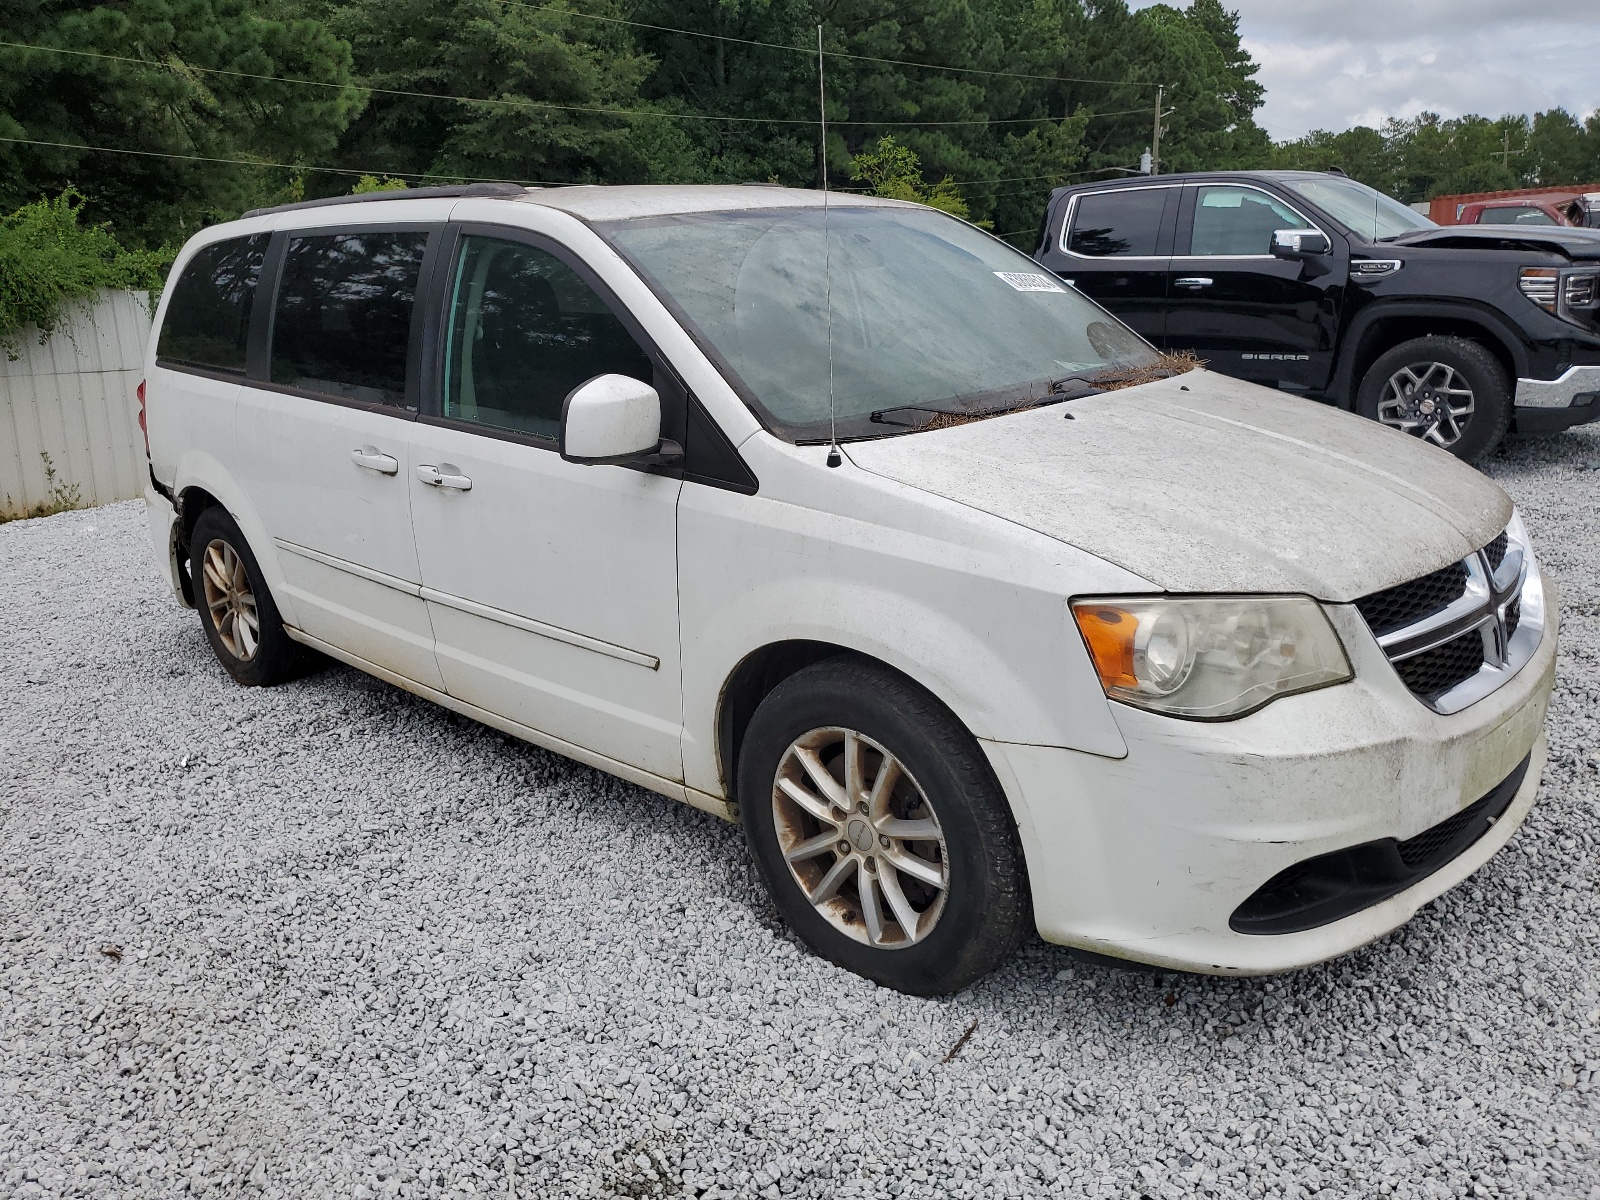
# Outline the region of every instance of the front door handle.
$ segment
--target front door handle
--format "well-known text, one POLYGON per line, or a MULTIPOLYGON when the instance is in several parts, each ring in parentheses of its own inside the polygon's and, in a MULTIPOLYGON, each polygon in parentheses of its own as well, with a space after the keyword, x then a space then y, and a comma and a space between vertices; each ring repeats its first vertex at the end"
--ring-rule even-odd
POLYGON ((472 487, 472 480, 460 472, 460 468, 448 463, 436 465, 428 464, 419 465, 416 469, 417 478, 426 485, 438 488, 444 488, 461 491, 469 491, 472 487))
POLYGON ((1175 287, 1194 289, 1204 288, 1213 286, 1213 279, 1208 277, 1184 277, 1175 280, 1175 287))
POLYGON ((381 452, 371 445, 365 445, 357 449, 351 451, 351 460, 357 466, 386 475, 396 475, 399 467, 397 459, 381 452))

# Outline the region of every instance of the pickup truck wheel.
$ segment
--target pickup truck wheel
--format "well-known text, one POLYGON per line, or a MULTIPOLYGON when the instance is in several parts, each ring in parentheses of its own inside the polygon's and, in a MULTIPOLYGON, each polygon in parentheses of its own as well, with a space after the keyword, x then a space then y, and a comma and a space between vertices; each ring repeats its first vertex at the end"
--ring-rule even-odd
POLYGON ((290 639, 284 630, 281 619, 255 559, 241 531, 224 509, 214 506, 201 513, 190 536, 191 568, 196 603, 204 633, 222 667, 239 683, 249 686, 269 686, 303 675, 319 661, 320 656, 290 639))
POLYGON ((841 657, 810 666, 783 681, 759 706, 745 735, 738 770, 741 818, 754 859, 776 904, 793 930, 820 956, 895 990, 923 996, 953 993, 989 972, 1020 943, 1031 920, 1020 847, 1004 795, 975 739, 933 696, 878 665, 841 657))
POLYGON ((1407 341, 1382 354, 1367 371, 1358 391, 1357 407, 1360 414, 1440 446, 1466 461, 1477 461, 1500 443, 1509 428, 1513 402, 1510 382, 1500 362, 1479 343, 1463 338, 1430 336, 1407 341))

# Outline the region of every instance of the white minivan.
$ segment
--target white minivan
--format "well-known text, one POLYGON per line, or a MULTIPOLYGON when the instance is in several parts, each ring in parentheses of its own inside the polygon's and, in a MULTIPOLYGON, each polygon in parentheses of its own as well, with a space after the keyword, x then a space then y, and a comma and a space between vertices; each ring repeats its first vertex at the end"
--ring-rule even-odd
POLYGON ((140 393, 152 469, 147 497, 156 557, 229 673, 247 685, 286 681, 325 655, 524 739, 740 823, 777 907, 818 954, 891 987, 927 995, 959 989, 989 971, 1033 926, 1049 941, 1164 968, 1240 974, 1282 971, 1336 956, 1392 930, 1499 850, 1529 813, 1541 774, 1558 623, 1523 523, 1501 489, 1445 453, 1355 416, 1200 370, 1176 370, 1122 324, 1019 252, 968 224, 918 205, 758 186, 521 188, 476 184, 290 205, 205 230, 183 248, 161 303, 140 393))

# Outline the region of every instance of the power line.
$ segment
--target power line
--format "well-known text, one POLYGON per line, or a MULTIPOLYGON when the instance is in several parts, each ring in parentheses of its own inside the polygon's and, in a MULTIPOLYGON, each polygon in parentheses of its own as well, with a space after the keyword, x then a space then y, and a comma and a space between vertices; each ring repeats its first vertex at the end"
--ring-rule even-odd
MULTIPOLYGON (((551 4, 535 4, 520 0, 493 0, 498 4, 538 11, 554 11, 565 16, 735 44, 813 55, 819 53, 811 47, 769 42, 708 33, 580 12, 551 4)), ((825 56, 869 62, 1003 78, 1012 78, 1052 82, 1068 82, 1101 84, 1111 86, 1159 86, 1154 83, 1132 80, 1114 80, 1056 75, 1042 75, 968 68, 857 54, 841 51, 824 51, 825 56)))
POLYGON ((437 180, 453 182, 497 182, 518 184, 526 186, 570 186, 570 182, 539 181, 493 177, 477 177, 372 169, 337 168, 293 163, 286 163, 104 147, 75 143, 65 143, 24 138, 0 137, 0 143, 8 143, 188 161, 204 162, 358 176, 384 176, 392 178, 407 176, 421 180, 437 180))
MULTIPOLYGON (((814 121, 800 119, 733 117, 587 106, 566 105, 522 99, 513 100, 465 96, 381 87, 359 83, 341 83, 279 76, 217 68, 208 68, 185 63, 186 70, 205 74, 333 89, 358 91, 409 98, 437 99, 461 103, 526 109, 531 108, 615 116, 638 116, 719 121, 793 124, 812 125, 814 121)), ((178 71, 171 64, 111 54, 7 41, 0 41, 0 47, 30 50, 132 64, 140 67, 178 71)))
MULTIPOLYGON (((359 91, 405 98, 434 99, 472 105, 575 112, 607 116, 627 116, 756 124, 815 125, 815 120, 800 118, 725 116, 657 110, 640 110, 558 104, 524 99, 497 99, 381 87, 362 83, 338 83, 184 64, 184 69, 204 74, 331 89, 359 91)), ((929 128, 981 125, 1036 124, 1058 120, 1046 115, 1028 118, 976 119, 941 121, 848 120, 832 122, 837 125, 860 127, 929 128)), ((130 64, 148 69, 164 69, 178 74, 178 69, 169 63, 103 53, 0 40, 0 47, 28 50, 130 64)), ((1091 113, 1088 117, 1125 115, 1142 110, 1108 113, 1091 113)), ((509 5, 517 0, 495 0, 509 5)))
POLYGON ((1056 172, 1028 177, 1012 177, 983 180, 960 180, 951 182, 959 186, 964 186, 1016 182, 1031 182, 1041 180, 1061 178, 1073 178, 1116 171, 1126 171, 1134 168, 1116 166, 1090 169, 1072 172, 1056 172))

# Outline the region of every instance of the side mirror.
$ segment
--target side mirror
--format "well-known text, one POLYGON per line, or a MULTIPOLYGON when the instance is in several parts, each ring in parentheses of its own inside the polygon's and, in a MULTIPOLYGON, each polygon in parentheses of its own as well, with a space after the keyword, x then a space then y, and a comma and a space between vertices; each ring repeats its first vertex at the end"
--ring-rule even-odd
POLYGON ((1273 256, 1288 259, 1303 259, 1326 255, 1331 252, 1331 245, 1327 236, 1320 231, 1314 230, 1280 229, 1273 232, 1270 251, 1273 256))
POLYGON ((562 459, 587 465, 645 462, 665 463, 682 456, 679 446, 660 437, 661 405, 657 390, 642 381, 619 374, 605 374, 590 379, 569 393, 563 404, 558 446, 562 459))

